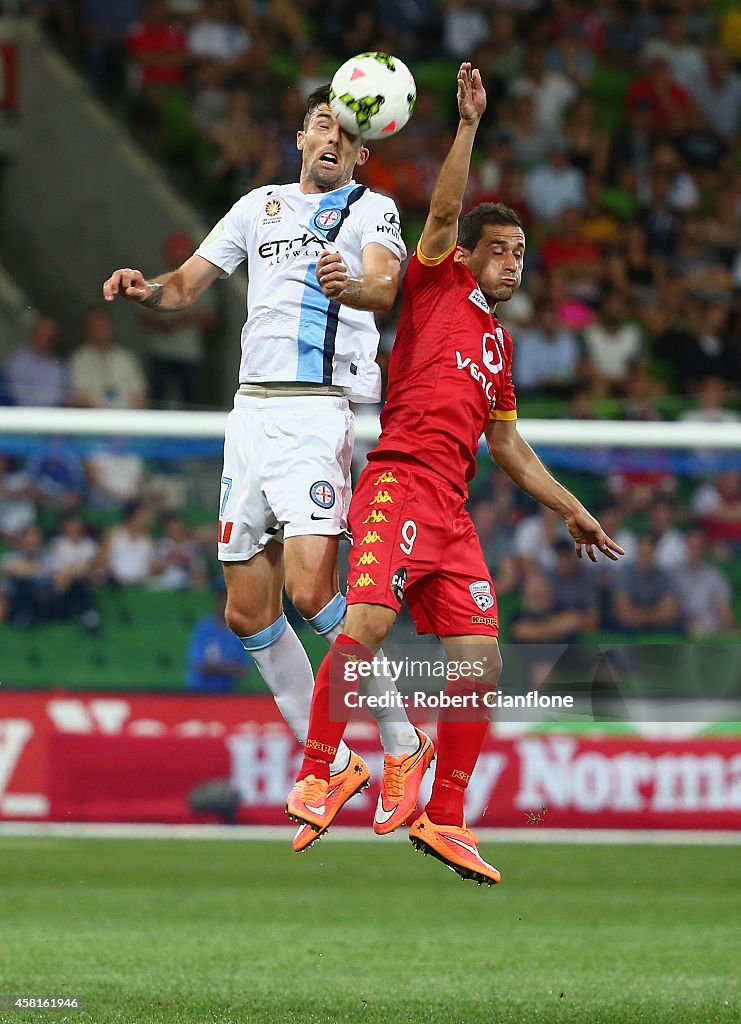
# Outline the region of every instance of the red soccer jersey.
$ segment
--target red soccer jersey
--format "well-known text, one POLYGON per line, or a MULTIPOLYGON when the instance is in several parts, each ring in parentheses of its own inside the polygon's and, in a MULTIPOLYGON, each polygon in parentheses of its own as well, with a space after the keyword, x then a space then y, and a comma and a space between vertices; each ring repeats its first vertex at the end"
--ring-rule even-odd
POLYGON ((475 475, 479 440, 490 419, 516 420, 516 398, 511 374, 512 342, 509 334, 490 313, 487 302, 472 274, 456 256, 457 245, 437 260, 426 259, 418 247, 409 264, 402 286, 402 310, 390 362, 386 403, 381 415, 382 434, 369 459, 385 457, 390 453, 401 453, 416 459, 443 476, 465 495, 468 481, 475 475))

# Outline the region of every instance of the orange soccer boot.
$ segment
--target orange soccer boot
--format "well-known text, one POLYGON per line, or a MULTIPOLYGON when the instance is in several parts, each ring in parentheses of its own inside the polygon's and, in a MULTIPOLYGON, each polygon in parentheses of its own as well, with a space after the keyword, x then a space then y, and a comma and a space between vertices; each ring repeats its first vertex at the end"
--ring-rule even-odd
POLYGON ((434 758, 434 749, 431 739, 423 732, 415 728, 419 741, 419 748, 412 754, 396 756, 385 755, 381 787, 374 819, 374 832, 379 835, 389 834, 406 822, 416 808, 420 786, 424 775, 434 758))
POLYGON ((478 851, 478 837, 464 823, 462 827, 433 823, 424 812, 410 827, 409 837, 414 847, 426 855, 431 854, 460 875, 462 879, 472 879, 480 885, 485 883, 491 886, 500 882, 501 876, 497 869, 483 860, 478 851))

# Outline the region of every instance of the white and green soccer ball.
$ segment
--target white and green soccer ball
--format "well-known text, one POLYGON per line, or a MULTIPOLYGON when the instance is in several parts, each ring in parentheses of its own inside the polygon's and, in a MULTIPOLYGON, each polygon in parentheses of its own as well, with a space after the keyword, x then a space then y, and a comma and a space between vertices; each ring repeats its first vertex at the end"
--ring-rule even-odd
POLYGON ((379 52, 370 52, 360 54, 348 60, 337 71, 332 79, 329 104, 344 130, 368 140, 377 140, 389 137, 402 129, 411 116, 416 100, 416 87, 413 76, 406 65, 396 57, 379 52))

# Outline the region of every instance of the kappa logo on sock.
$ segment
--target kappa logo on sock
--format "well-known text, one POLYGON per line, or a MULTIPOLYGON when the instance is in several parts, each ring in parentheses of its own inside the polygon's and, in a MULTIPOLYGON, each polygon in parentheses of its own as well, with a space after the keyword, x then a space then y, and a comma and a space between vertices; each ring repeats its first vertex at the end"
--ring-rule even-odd
POLYGON ((384 473, 380 474, 374 482, 374 486, 378 486, 381 484, 398 483, 398 480, 396 479, 391 471, 385 471, 384 473))
POLYGON ((364 524, 371 523, 375 523, 388 522, 388 519, 382 511, 377 509, 373 509, 364 521, 364 524))
POLYGON ((459 779, 467 786, 470 782, 471 776, 461 770, 455 769, 451 774, 451 779, 459 779))
POLYGON ((337 752, 337 747, 309 738, 306 743, 306 748, 321 751, 334 756, 337 752))

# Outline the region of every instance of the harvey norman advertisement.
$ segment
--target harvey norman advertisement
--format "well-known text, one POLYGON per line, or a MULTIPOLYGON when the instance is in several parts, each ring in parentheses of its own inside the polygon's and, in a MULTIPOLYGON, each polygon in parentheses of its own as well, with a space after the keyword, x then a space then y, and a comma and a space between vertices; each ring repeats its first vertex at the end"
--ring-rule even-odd
MULTIPOLYGON (((269 697, 6 692, 0 699, 0 820, 48 821, 189 822, 220 820, 216 814, 193 813, 187 799, 195 788, 217 779, 229 779, 239 795, 234 820, 240 823, 286 824, 282 806, 295 776, 300 751, 269 697)), ((492 725, 468 793, 467 818, 472 826, 551 828, 555 827, 735 829, 741 828, 741 733, 686 723, 586 724, 581 727, 513 722, 492 725)), ((347 741, 370 763, 375 785, 344 807, 337 824, 371 827, 382 761, 375 724, 365 715, 348 725, 347 741)), ((434 736, 434 715, 431 711, 415 719, 434 736)), ((429 772, 420 799, 426 800, 431 782, 429 772)))

